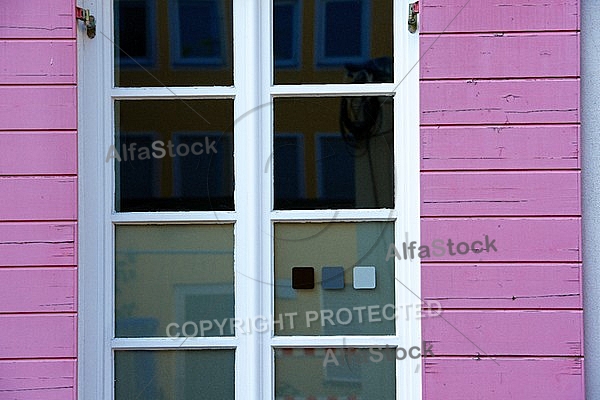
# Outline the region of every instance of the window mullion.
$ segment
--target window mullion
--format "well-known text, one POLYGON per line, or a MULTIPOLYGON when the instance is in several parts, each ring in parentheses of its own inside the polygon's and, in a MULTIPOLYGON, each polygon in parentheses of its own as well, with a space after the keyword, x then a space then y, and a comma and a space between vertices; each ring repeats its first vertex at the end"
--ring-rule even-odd
MULTIPOLYGON (((261 262, 260 246, 261 198, 260 166, 259 115, 260 66, 259 47, 259 20, 260 0, 233 0, 234 83, 236 96, 234 108, 235 162, 235 201, 238 218, 235 230, 235 267, 236 317, 246 321, 250 320, 260 312, 259 301, 259 274, 261 262)), ((236 352, 236 399, 258 400, 262 398, 260 385, 256 384, 261 378, 260 338, 258 334, 237 331, 239 347, 236 352)))

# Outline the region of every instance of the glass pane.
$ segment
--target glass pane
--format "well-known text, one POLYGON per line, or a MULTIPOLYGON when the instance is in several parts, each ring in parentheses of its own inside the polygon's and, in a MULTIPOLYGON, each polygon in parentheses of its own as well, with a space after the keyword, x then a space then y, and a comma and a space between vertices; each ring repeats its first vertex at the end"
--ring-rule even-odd
POLYGON ((356 97, 280 98, 274 99, 274 205, 275 209, 382 208, 393 208, 394 202, 394 168, 393 97, 356 97))
POLYGON ((222 85, 229 86, 233 84, 232 61, 232 0, 114 0, 115 20, 115 85, 123 87, 156 86, 179 86, 222 85))
POLYGON ((394 222, 371 222, 351 223, 332 222, 328 223, 275 223, 275 309, 274 324, 275 334, 284 336, 301 335, 387 335, 395 333, 395 320, 401 314, 395 312, 395 281, 393 257, 387 257, 389 245, 394 242, 394 222))
POLYGON ((235 350, 188 350, 186 351, 115 351, 115 400, 131 400, 135 399, 158 400, 234 399, 234 376, 235 350))
POLYGON ((116 210, 122 212, 140 211, 233 210, 233 100, 154 100, 134 101, 116 101, 116 129, 115 146, 108 149, 105 162, 114 161, 116 174, 116 210))
POLYGON ((396 358, 395 348, 388 347, 365 349, 341 348, 331 349, 313 348, 275 349, 275 383, 276 399, 332 399, 395 400, 396 370, 396 358))
POLYGON ((233 225, 124 225, 115 227, 115 303, 116 337, 162 337, 231 336, 235 334, 232 320, 234 312, 233 225))
POLYGON ((393 82, 393 30, 392 25, 393 7, 392 0, 273 0, 273 36, 274 84, 393 82))

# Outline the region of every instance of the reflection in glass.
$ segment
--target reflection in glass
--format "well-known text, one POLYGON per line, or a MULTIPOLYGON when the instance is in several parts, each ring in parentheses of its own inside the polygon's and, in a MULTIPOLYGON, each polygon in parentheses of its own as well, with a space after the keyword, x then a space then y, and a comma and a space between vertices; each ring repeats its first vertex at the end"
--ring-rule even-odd
POLYGON ((273 42, 275 63, 276 67, 297 67, 299 62, 300 28, 300 11, 299 0, 278 0, 274 2, 273 11, 274 16, 273 20, 274 28, 273 42))
POLYGON ((116 129, 115 146, 107 150, 106 161, 115 162, 116 182, 116 210, 121 212, 138 211, 233 210, 233 100, 148 100, 144 101, 116 101, 116 129))
POLYGON ((273 26, 274 80, 275 84, 367 82, 392 82, 393 36, 392 16, 393 12, 393 0, 273 0, 273 26), (362 71, 369 75, 366 81, 357 80, 354 75, 358 71, 362 71))
POLYGON ((155 400, 187 400, 208 399, 231 400, 235 399, 234 390, 235 350, 187 350, 183 351, 115 351, 115 400, 130 400, 134 399, 155 400))
POLYGON ((181 86, 220 85, 229 86, 233 84, 232 60, 232 0, 114 0, 115 20, 115 86, 128 87, 151 86, 181 86))
POLYGON ((343 98, 333 97, 307 98, 278 98, 274 100, 275 133, 274 138, 274 209, 393 208, 394 179, 393 166, 394 139, 393 130, 393 97, 356 96, 343 98))
POLYGON ((319 5, 319 21, 323 26, 317 45, 319 50, 318 57, 318 62, 324 64, 339 64, 345 62, 363 62, 368 55, 369 23, 368 25, 369 13, 368 1, 353 1, 322 1, 319 5))
POLYGON ((275 334, 283 336, 314 335, 389 335, 395 332, 394 294, 395 290, 394 273, 394 259, 386 257, 389 245, 394 242, 393 222, 372 222, 350 223, 331 222, 327 223, 275 223, 275 312, 274 321, 283 319, 282 323, 274 323, 275 334), (355 266, 374 266, 376 277, 375 289, 357 289, 353 275, 355 266), (314 271, 314 285, 312 289, 293 289, 294 267, 312 267, 314 271), (298 313, 293 322, 281 317, 287 313, 298 313), (339 268, 330 267, 343 267, 343 283, 338 285, 339 268), (371 317, 368 316, 368 307, 371 307, 371 317), (322 315, 320 310, 331 310, 322 315))
POLYGON ((394 400, 396 380, 395 348, 382 346, 368 349, 340 348, 295 348, 275 349, 275 395, 277 399, 293 398, 298 399, 350 399, 373 400, 394 400))
POLYGON ((173 9, 175 18, 178 23, 173 33, 176 38, 173 49, 175 63, 186 64, 211 64, 218 65, 223 63, 224 47, 225 43, 222 39, 221 27, 222 23, 220 16, 219 5, 217 1, 177 0, 173 9))
POLYGON ((155 61, 155 31, 150 27, 154 24, 155 14, 154 2, 145 0, 115 0, 115 5, 116 23, 119 28, 115 36, 118 42, 118 47, 115 51, 121 64, 129 66, 139 64, 149 66, 155 61), (129 23, 132 21, 136 21, 136 23, 129 23))
POLYGON ((235 334, 233 325, 221 321, 234 318, 233 225, 123 225, 115 227, 115 313, 117 337, 231 336, 235 334), (214 320, 218 320, 223 329, 219 329, 214 320), (199 321, 214 321, 204 325, 199 321), (194 323, 183 326, 188 320, 194 323))

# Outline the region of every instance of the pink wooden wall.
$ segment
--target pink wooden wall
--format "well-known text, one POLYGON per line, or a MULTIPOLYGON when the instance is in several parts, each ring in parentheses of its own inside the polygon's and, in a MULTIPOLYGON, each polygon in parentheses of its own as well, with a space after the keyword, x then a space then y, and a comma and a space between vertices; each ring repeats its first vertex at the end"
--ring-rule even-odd
POLYGON ((77 320, 77 268, 76 245, 77 219, 77 159, 76 42, 73 0, 29 0, 25 1, 0 1, 0 399, 72 400, 76 398, 77 320))
POLYGON ((423 338, 433 343, 435 356, 425 360, 423 389, 425 400, 516 399, 573 400, 584 399, 581 276, 581 226, 579 137, 579 0, 421 0, 421 184, 422 240, 425 244, 437 239, 472 242, 487 235, 496 241, 498 252, 424 260, 422 271, 422 293, 425 300, 438 300, 445 309, 441 317, 423 319, 423 338))
MULTIPOLYGON (((421 102, 422 242, 427 243, 434 239, 476 240, 486 234, 497 241, 498 253, 439 258, 423 263, 422 290, 425 300, 439 300, 445 309, 442 317, 423 319, 423 338, 434 343, 435 356, 424 361, 424 398, 428 400, 512 399, 583 400, 582 339, 579 119, 579 3, 574 0, 421 0, 421 102)), ((0 399, 76 399, 77 253, 77 163, 76 50, 73 0, 0 1, 0 399)))

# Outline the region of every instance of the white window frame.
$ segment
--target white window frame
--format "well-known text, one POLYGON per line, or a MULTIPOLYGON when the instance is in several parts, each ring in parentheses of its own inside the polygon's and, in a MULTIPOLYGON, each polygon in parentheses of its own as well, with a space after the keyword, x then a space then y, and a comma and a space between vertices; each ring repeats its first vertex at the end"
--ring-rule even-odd
MULTIPOLYGON (((395 244, 420 239, 419 164, 419 35, 407 33, 408 0, 394 0, 394 83, 273 85, 273 67, 271 62, 272 48, 270 25, 272 10, 268 0, 234 0, 233 18, 235 86, 198 87, 112 88, 113 46, 111 42, 113 20, 112 1, 82 0, 81 7, 90 8, 98 23, 96 39, 88 39, 82 26, 78 28, 79 176, 78 263, 79 267, 78 398, 82 400, 111 400, 113 388, 113 349, 164 349, 183 345, 185 349, 203 348, 236 349, 236 400, 274 399, 273 347, 352 347, 421 344, 421 320, 396 319, 396 334, 391 336, 303 336, 277 337, 267 334, 239 334, 234 337, 162 338, 114 338, 113 270, 114 266, 114 224, 159 223, 235 223, 235 311, 238 318, 273 315, 275 289, 260 282, 273 282, 273 227, 275 222, 378 221, 395 221, 395 244), (273 113, 271 107, 260 107, 276 97, 347 96, 358 93, 375 96, 394 95, 394 115, 403 117, 394 118, 395 184, 395 209, 273 211, 273 169, 271 163, 272 135, 248 135, 247 132, 272 132, 273 113), (236 147, 234 169, 236 178, 235 211, 168 212, 152 213, 113 213, 114 174, 112 163, 104 163, 114 129, 113 101, 119 99, 214 99, 235 98, 234 111, 235 126, 234 141, 236 147)), ((396 260, 395 302, 399 305, 420 303, 420 264, 418 259, 396 260)), ((396 398, 418 400, 422 398, 422 359, 396 361, 396 398)))

